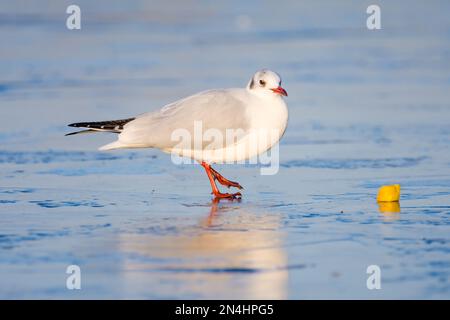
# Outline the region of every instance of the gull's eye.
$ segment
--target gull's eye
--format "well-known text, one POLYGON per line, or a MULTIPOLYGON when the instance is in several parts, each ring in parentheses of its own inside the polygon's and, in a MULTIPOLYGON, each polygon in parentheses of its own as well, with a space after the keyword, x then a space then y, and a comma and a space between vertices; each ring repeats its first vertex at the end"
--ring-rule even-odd
POLYGON ((259 83, 261 86, 265 86, 266 82, 264 80, 260 80, 259 83))

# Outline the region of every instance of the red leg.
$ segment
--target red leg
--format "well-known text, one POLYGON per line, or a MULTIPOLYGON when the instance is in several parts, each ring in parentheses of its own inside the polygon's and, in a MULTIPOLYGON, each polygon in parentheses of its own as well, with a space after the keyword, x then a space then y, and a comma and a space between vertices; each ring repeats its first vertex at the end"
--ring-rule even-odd
POLYGON ((231 187, 235 187, 239 189, 243 189, 243 187, 237 182, 231 181, 227 179, 211 167, 210 168, 210 169, 213 175, 218 182, 223 185, 229 188, 231 187))
POLYGON ((233 199, 242 197, 240 192, 234 193, 221 193, 217 187, 215 182, 216 176, 213 174, 212 169, 208 163, 203 162, 200 164, 204 167, 209 179, 212 189, 212 193, 214 194, 215 198, 224 198, 233 199))

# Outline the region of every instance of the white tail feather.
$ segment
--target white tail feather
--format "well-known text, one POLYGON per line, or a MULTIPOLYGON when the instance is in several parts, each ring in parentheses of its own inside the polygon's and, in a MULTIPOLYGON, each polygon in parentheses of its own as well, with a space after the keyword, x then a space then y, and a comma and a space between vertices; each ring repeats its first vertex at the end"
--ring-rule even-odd
POLYGON ((127 146, 123 144, 119 141, 115 141, 113 142, 100 147, 99 150, 102 151, 112 150, 115 149, 126 148, 127 146))

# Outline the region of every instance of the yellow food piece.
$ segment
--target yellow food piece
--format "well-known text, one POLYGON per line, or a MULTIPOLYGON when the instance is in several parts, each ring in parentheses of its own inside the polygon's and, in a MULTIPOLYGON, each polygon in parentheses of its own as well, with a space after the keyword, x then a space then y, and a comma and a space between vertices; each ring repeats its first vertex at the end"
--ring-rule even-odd
POLYGON ((400 187, 399 183, 394 185, 388 185, 382 186, 379 190, 377 198, 378 203, 379 202, 388 202, 399 201, 400 197, 400 187))
POLYGON ((395 202, 378 202, 379 207, 379 211, 384 214, 400 213, 400 205, 398 201, 393 201, 395 202))

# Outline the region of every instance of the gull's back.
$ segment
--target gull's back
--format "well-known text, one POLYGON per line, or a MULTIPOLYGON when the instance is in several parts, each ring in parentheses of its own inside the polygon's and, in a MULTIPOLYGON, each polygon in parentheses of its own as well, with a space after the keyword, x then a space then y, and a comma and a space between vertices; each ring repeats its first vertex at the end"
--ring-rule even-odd
POLYGON ((202 92, 177 101, 167 105, 160 110, 139 115, 136 119, 127 123, 120 134, 118 141, 112 143, 102 147, 102 150, 121 148, 142 148, 149 147, 167 150, 175 146, 179 142, 173 139, 172 134, 178 129, 185 129, 194 138, 194 127, 195 123, 200 124, 203 132, 209 129, 219 130, 225 138, 227 129, 232 129, 236 130, 241 129, 245 131, 249 129, 250 125, 250 119, 247 111, 247 107, 251 98, 246 89, 216 89, 202 92))

